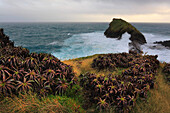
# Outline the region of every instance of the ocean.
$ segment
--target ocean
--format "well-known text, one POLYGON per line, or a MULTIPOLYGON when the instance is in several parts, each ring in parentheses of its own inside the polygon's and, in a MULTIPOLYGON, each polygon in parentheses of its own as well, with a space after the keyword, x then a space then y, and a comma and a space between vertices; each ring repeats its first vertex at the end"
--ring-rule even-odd
MULTIPOLYGON (((61 60, 66 60, 81 57, 83 57, 95 54, 111 53, 115 53, 128 52, 129 48, 128 44, 130 41, 129 39, 130 35, 126 33, 123 35, 121 40, 111 38, 107 38, 104 36, 104 32, 108 27, 110 23, 0 23, 0 28, 4 28, 5 34, 9 36, 12 41, 14 41, 16 46, 21 46, 26 48, 30 50, 30 52, 35 52, 39 53, 42 52, 46 53, 50 53, 55 56, 61 60)), ((170 62, 170 49, 169 49, 158 44, 152 44, 156 41, 161 41, 170 40, 170 24, 162 23, 132 23, 137 29, 143 33, 146 39, 147 43, 148 44, 142 45, 142 49, 145 54, 152 55, 158 55, 158 59, 162 62, 170 62)))

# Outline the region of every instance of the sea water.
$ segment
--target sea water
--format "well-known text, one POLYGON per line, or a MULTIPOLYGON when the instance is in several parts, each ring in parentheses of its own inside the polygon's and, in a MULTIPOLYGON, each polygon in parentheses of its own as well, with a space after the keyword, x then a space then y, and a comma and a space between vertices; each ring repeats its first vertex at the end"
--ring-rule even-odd
MULTIPOLYGON (((22 46, 29 49, 31 52, 35 52, 39 53, 41 52, 48 53, 52 54, 61 60, 65 60, 74 58, 83 57, 95 54, 111 53, 115 53, 128 52, 129 48, 128 44, 130 41, 129 39, 130 35, 126 33, 123 35, 121 41, 113 38, 107 38, 104 36, 104 32, 108 27, 110 23, 0 23, 0 28, 4 28, 4 32, 9 36, 12 41, 14 41, 16 46, 22 46)), ((147 43, 141 47, 145 54, 152 55, 158 55, 158 59, 163 62, 170 62, 170 49, 165 47, 158 44, 152 44, 156 41, 161 41, 170 40, 170 24, 161 23, 132 23, 137 29, 143 33, 146 39, 147 43)))

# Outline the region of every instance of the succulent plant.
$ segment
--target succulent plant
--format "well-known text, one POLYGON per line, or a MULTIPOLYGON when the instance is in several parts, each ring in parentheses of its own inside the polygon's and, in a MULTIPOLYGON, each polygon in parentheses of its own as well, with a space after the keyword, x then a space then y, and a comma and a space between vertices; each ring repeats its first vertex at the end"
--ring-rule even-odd
POLYGON ((58 79, 57 84, 56 90, 58 94, 63 94, 69 86, 69 82, 68 84, 67 81, 64 79, 58 79))
POLYGON ((100 110, 105 109, 109 107, 109 105, 106 101, 106 99, 103 99, 99 98, 99 100, 97 104, 99 106, 100 110))
POLYGON ((0 81, 0 94, 2 94, 6 96, 10 94, 12 94, 12 93, 15 89, 14 79, 10 79, 12 78, 12 74, 11 76, 5 69, 4 71, 0 70, 2 71, 0 81))
POLYGON ((9 40, 9 37, 4 34, 2 29, 0 29, 0 38, 1 36, 0 45, 0 88, 1 92, 4 95, 8 96, 7 94, 13 93, 14 94, 18 94, 18 92, 26 92, 30 90, 44 96, 48 94, 55 94, 56 91, 60 92, 64 92, 67 88, 67 87, 71 87, 75 82, 74 77, 75 79, 75 75, 73 71, 71 66, 67 65, 62 62, 57 58, 50 54, 44 53, 29 53, 29 50, 25 48, 19 47, 15 47, 13 42, 9 40))
POLYGON ((35 82, 32 80, 30 80, 25 77, 24 77, 23 81, 17 81, 17 90, 21 92, 26 92, 30 90, 34 90, 32 89, 33 85, 31 85, 35 82))

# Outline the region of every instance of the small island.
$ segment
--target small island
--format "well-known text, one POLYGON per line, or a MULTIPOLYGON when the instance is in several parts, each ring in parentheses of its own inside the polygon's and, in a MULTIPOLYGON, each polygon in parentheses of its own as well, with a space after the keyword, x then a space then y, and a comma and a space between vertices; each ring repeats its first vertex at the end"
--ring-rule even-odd
MULTIPOLYGON (((14 46, 14 42, 10 41, 8 36, 3 33, 3 29, 0 29, 0 112, 4 113, 7 112, 54 112, 73 113, 114 112, 124 113, 125 112, 141 112, 143 110, 149 112, 154 109, 154 112, 161 112, 168 111, 169 107, 168 101, 168 94, 170 93, 169 86, 170 65, 166 63, 162 63, 157 60, 158 55, 144 55, 135 51, 129 51, 129 53, 105 54, 99 54, 91 56, 63 61, 61 61, 53 55, 45 53, 30 53, 28 49, 14 46)), ((105 33, 106 37, 121 38, 123 33, 128 32, 131 36, 130 41, 136 41, 140 44, 146 43, 144 36, 135 28, 131 25, 120 19, 114 19, 105 33)))
POLYGON ((109 24, 109 28, 104 32, 105 36, 109 38, 116 38, 121 39, 123 34, 127 32, 127 33, 131 35, 131 37, 129 38, 132 42, 131 44, 133 47, 133 49, 140 53, 141 52, 140 45, 147 43, 145 38, 144 35, 133 26, 129 23, 122 19, 119 19, 113 18, 113 21, 109 24))

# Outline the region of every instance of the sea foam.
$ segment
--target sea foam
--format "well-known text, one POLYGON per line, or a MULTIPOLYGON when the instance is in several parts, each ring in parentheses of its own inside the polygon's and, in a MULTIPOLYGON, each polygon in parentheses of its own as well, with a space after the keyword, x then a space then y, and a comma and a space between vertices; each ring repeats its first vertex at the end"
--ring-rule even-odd
MULTIPOLYGON (((106 38, 103 33, 103 31, 99 31, 101 32, 84 33, 80 34, 76 34, 69 38, 64 41, 64 46, 65 47, 61 48, 61 52, 56 52, 52 54, 62 60, 65 60, 74 58, 83 57, 95 54, 115 53, 128 52, 129 48, 128 44, 130 41, 129 39, 130 35, 126 33, 123 35, 121 40, 118 40, 114 38, 106 38)), ((161 61, 170 62, 170 57, 169 59, 170 53, 170 49, 167 49, 161 45, 153 44, 153 42, 158 41, 168 40, 169 38, 169 37, 161 35, 154 34, 148 33, 144 33, 144 35, 147 41, 147 44, 143 45, 142 48, 145 54, 154 55, 158 55, 158 59, 161 61)))

